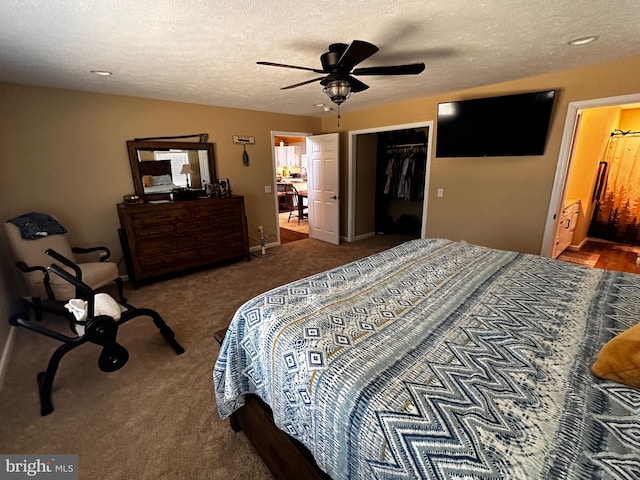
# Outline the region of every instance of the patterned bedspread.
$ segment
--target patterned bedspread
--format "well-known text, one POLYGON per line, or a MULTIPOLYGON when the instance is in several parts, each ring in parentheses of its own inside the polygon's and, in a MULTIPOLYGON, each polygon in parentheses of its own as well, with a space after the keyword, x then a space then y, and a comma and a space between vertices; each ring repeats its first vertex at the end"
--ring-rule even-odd
POLYGON ((544 258, 444 240, 415 240, 352 263, 266 292, 243 305, 233 318, 213 372, 219 414, 225 418, 242 405, 243 394, 254 393, 272 407, 276 425, 303 443, 313 454, 319 466, 333 478, 368 479, 533 479, 640 478, 640 391, 593 377, 589 369, 604 342, 640 321, 640 275, 590 269, 544 258))

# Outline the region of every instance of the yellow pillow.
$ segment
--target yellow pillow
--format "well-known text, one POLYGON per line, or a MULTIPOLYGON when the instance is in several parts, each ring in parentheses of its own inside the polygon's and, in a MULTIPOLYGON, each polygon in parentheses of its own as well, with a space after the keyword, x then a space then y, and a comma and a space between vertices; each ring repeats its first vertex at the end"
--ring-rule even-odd
POLYGON ((143 183, 145 187, 149 187, 153 186, 153 180, 151 175, 145 175, 141 178, 143 178, 143 183))
POLYGON ((592 373, 600 378, 607 379, 633 387, 640 388, 640 323, 617 335, 605 344, 599 352, 596 360, 591 369, 592 373))

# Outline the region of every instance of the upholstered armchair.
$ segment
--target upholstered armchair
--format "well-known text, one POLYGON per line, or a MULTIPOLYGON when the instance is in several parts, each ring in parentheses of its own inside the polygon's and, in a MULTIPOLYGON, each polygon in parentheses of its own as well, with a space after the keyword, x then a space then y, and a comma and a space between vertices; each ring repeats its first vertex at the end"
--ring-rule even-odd
MULTIPOLYGON (((66 233, 60 233, 38 236, 34 239, 23 238, 21 227, 7 220, 5 227, 7 242, 15 260, 17 266, 21 272, 31 298, 58 301, 65 301, 77 296, 74 285, 57 275, 50 275, 48 268, 55 260, 45 252, 50 249, 75 262, 80 270, 82 277, 78 279, 95 291, 111 283, 115 282, 120 300, 126 302, 123 290, 123 283, 119 276, 118 268, 116 263, 109 261, 110 253, 109 249, 105 247, 81 248, 70 246, 66 233), (98 261, 83 261, 75 254, 94 254, 98 261)), ((69 267, 61 266, 74 274, 69 267)))

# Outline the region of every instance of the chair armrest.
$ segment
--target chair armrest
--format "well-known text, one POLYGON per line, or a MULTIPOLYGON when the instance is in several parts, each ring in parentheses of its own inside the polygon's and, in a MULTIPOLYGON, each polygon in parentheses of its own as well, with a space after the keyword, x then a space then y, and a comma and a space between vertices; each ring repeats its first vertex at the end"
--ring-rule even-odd
POLYGON ((110 258, 110 251, 107 247, 100 246, 96 247, 85 248, 79 247, 72 247, 72 253, 84 254, 96 252, 100 251, 104 252, 100 256, 100 262, 107 262, 110 258))
POLYGON ((27 273, 38 271, 41 271, 45 277, 48 277, 48 273, 45 267, 40 266, 36 266, 30 267, 25 263, 21 261, 17 262, 16 263, 17 268, 21 270, 22 272, 27 273))
POLYGON ((21 261, 15 263, 18 269, 25 273, 40 271, 43 275, 43 282, 47 295, 49 299, 54 300, 55 296, 51 288, 50 283, 50 277, 48 271, 45 267, 41 266, 34 266, 30 267, 25 263, 21 261))

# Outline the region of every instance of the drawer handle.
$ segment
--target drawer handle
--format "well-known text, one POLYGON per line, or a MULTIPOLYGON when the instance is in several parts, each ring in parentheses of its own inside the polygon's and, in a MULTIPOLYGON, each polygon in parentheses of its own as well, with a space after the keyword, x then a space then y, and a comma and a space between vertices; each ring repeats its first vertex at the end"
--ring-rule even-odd
POLYGON ((171 244, 165 244, 161 246, 164 248, 168 248, 174 246, 171 244))
POLYGON ((158 219, 169 218, 169 215, 156 215, 157 220, 158 219))
POLYGON ((150 234, 148 235, 157 235, 163 232, 159 231, 152 231, 148 233, 150 234))

